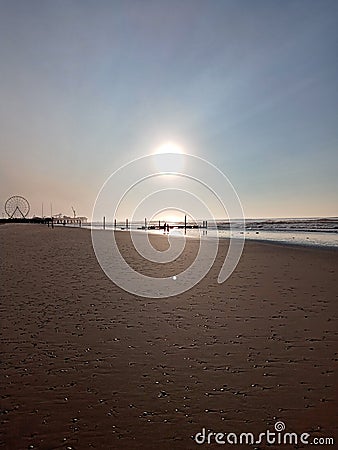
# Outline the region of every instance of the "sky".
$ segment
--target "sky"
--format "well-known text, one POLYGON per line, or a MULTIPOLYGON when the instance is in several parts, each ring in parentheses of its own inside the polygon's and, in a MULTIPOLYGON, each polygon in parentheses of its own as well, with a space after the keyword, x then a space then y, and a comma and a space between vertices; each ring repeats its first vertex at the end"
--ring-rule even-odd
POLYGON ((338 184, 338 57, 338 2, 328 0, 277 1, 273 0, 182 0, 178 1, 32 0, 0 0, 0 212, 3 217, 5 200, 12 195, 22 195, 29 200, 32 214, 40 215, 42 202, 47 215, 52 202, 54 213, 72 214, 72 205, 78 215, 91 216, 95 200, 106 179, 122 165, 153 152, 165 142, 175 143, 185 152, 207 160, 223 172, 235 188, 247 217, 295 217, 338 216, 337 200, 338 184))

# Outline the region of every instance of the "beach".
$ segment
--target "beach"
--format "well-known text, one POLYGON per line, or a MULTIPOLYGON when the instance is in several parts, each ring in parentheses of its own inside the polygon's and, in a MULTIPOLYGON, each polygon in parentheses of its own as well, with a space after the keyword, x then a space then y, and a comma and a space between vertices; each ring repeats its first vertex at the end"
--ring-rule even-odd
MULTIPOLYGON (((84 229, 38 225, 11 224, 0 226, 1 264, 1 365, 0 448, 9 449, 191 449, 201 447, 192 438, 204 428, 217 432, 232 433, 273 431, 276 421, 284 422, 286 431, 338 439, 337 408, 338 313, 337 290, 338 250, 250 241, 246 243, 242 257, 232 276, 223 285, 216 282, 227 248, 227 240, 222 240, 215 264, 205 278, 190 290, 176 297, 159 299, 137 297, 120 289, 106 277, 95 258, 89 230, 84 229)), ((116 232, 117 240, 132 263, 147 275, 166 276, 175 274, 191 262, 198 249, 198 240, 189 239, 182 260, 161 269, 154 263, 141 261, 132 249, 129 232, 116 232)), ((167 236, 151 236, 156 248, 167 249, 167 236)), ((272 448, 264 444, 236 448, 272 448)), ((301 444, 293 444, 282 448, 306 448, 301 444)), ((216 443, 204 445, 214 448, 220 447, 216 443)))

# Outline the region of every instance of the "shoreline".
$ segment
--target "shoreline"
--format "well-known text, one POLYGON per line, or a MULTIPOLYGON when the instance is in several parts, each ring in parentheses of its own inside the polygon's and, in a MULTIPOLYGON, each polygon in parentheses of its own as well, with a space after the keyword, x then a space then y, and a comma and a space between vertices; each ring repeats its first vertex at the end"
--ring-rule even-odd
MULTIPOLYGON (((291 235, 295 234, 307 233, 311 235, 330 236, 330 237, 338 235, 338 230, 256 230, 245 230, 244 238, 246 242, 250 241, 277 244, 278 245, 297 246, 295 247, 301 246, 306 248, 311 247, 336 251, 338 248, 338 242, 333 243, 313 242, 293 242, 297 237, 291 235), (260 238, 255 236, 255 235, 248 237, 248 234, 253 233, 257 233, 270 233, 280 235, 280 239, 276 238, 260 238), (289 241, 282 239, 283 235, 285 236, 289 235, 293 239, 289 241)), ((64 228, 78 228, 92 230, 112 231, 119 232, 130 232, 130 230, 122 229, 114 229, 112 225, 109 225, 104 229, 102 225, 98 226, 83 225, 81 226, 68 224, 64 225, 60 224, 54 224, 55 228, 59 227, 64 228)), ((162 232, 155 232, 152 230, 147 230, 147 234, 152 235, 162 235, 162 232)), ((189 234, 190 229, 185 236, 189 239, 199 239, 199 237, 189 234)), ((231 238, 221 235, 217 237, 221 241, 227 241, 231 238)), ((217 236, 207 235, 202 235, 202 239, 213 239, 217 236)), ((131 231, 139 233, 145 233, 145 230, 138 229, 134 229, 131 231)), ((0 225, 15 225, 7 222, 2 222, 0 225)), ((36 225, 40 223, 25 223, 26 225, 31 224, 36 225)), ((222 233, 227 230, 222 229, 218 231, 222 233)), ((207 230, 212 233, 216 230, 207 230)), ((234 237, 231 239, 239 239, 238 237, 234 237)), ((170 236, 176 236, 172 234, 170 236)))
MULTIPOLYGON (((245 245, 250 242, 274 245, 283 247, 298 248, 321 250, 324 250, 330 252, 338 252, 338 247, 333 245, 328 245, 309 243, 302 243, 268 239, 262 239, 253 237, 248 238, 244 236, 245 245)), ((92 228, 84 226, 79 227, 79 226, 57 224, 53 226, 55 229, 59 228, 64 229, 64 228, 77 230, 100 231, 120 233, 130 233, 130 230, 125 230, 106 228, 107 229, 96 228, 92 228)), ((48 226, 44 224, 28 223, 2 223, 0 227, 23 225, 28 226, 32 225, 39 226, 44 228, 48 226)), ((190 235, 180 236, 171 234, 170 237, 178 238, 185 237, 190 240, 199 240, 199 237, 190 235)), ((166 237, 169 235, 162 233, 156 233, 149 230, 146 234, 153 236, 161 236, 166 237)), ((228 242, 230 238, 221 236, 219 238, 219 242, 228 242)), ((204 235, 206 236, 202 236, 203 239, 214 239, 217 237, 204 235)), ((131 230, 134 232, 145 234, 145 230, 131 230)), ((280 233, 292 233, 292 231, 284 231, 280 233)), ((239 238, 233 237, 232 239, 236 240, 239 238)), ((316 234, 316 231, 312 232, 316 234)), ((323 233, 322 231, 317 233, 323 233)))
MULTIPOLYGON (((308 248, 321 249, 325 249, 331 251, 338 251, 338 247, 333 245, 328 245, 309 243, 310 244, 302 243, 292 242, 277 240, 262 239, 253 237, 248 238, 244 236, 245 243, 252 241, 258 243, 263 243, 275 245, 301 247, 308 248)), ((184 237, 190 239, 199 240, 199 237, 187 234, 182 236, 172 234, 169 236, 177 238, 184 237)), ((161 233, 152 232, 152 230, 148 230, 147 234, 155 236, 168 236, 167 234, 161 233)), ((129 233, 129 230, 116 230, 108 228, 100 231, 108 231, 125 233, 129 233)), ((230 237, 219 237, 219 242, 225 241, 229 241, 230 237)), ((217 237, 205 235, 201 237, 204 239, 214 239, 217 237)), ((146 234, 145 230, 133 230, 133 232, 141 233, 146 234)), ((284 231, 280 233, 292 233, 292 231, 284 231)), ((84 229, 92 230, 92 228, 81 227, 84 229)), ((99 231, 99 228, 93 228, 93 230, 99 231)), ((234 237, 231 239, 238 239, 240 238, 234 237)), ((71 226, 68 228, 77 228, 71 226)))

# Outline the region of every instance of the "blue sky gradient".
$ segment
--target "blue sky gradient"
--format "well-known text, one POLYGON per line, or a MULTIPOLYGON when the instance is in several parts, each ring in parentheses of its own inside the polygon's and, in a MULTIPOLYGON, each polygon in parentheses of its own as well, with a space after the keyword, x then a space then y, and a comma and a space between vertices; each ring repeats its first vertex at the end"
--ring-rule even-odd
POLYGON ((48 211, 51 201, 55 212, 70 214, 73 204, 78 213, 89 216, 98 191, 107 177, 123 163, 149 153, 166 141, 176 142, 188 152, 202 157, 217 165, 231 180, 241 198, 246 216, 254 217, 337 216, 338 169, 338 66, 338 2, 329 0, 271 1, 185 1, 6 1, 0 0, 0 119, 1 132, 0 205, 13 194, 22 194, 30 200, 33 212, 40 214, 42 201, 48 211))

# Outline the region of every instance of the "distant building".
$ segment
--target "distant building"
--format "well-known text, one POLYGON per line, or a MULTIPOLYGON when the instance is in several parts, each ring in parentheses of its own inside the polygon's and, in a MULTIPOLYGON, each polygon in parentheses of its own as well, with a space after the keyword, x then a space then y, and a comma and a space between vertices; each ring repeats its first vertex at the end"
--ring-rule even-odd
POLYGON ((87 223, 87 217, 82 216, 72 217, 60 214, 56 215, 54 215, 53 218, 54 223, 59 224, 64 224, 62 223, 68 224, 72 224, 87 223))

